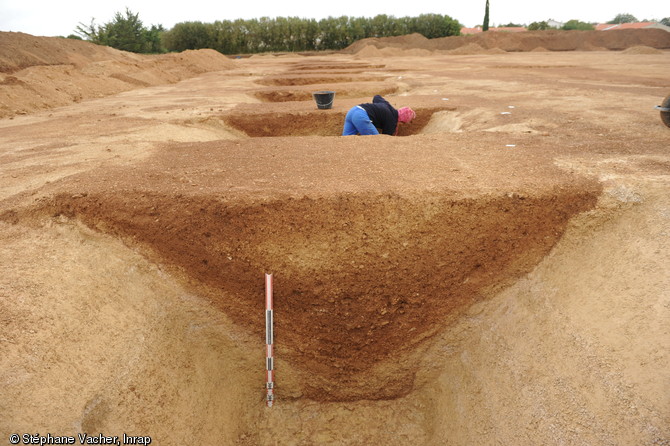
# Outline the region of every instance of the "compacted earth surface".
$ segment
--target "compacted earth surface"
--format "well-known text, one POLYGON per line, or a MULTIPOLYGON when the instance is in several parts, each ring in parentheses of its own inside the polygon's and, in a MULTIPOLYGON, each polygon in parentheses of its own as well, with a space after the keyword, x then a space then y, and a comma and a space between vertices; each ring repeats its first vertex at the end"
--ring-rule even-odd
POLYGON ((50 436, 147 436, 158 445, 215 444, 670 445, 670 132, 655 109, 670 92, 670 32, 649 32, 537 33, 430 40, 417 35, 360 41, 338 54, 269 54, 231 59, 208 49, 161 56, 140 56, 76 41, 0 32, 0 443, 14 434, 50 436), (347 110, 382 93, 395 107, 412 106, 418 117, 395 136, 339 137, 347 110), (274 276, 276 384, 274 408, 265 407, 264 276, 274 276), (313 92, 334 91, 333 108, 318 109, 313 92))

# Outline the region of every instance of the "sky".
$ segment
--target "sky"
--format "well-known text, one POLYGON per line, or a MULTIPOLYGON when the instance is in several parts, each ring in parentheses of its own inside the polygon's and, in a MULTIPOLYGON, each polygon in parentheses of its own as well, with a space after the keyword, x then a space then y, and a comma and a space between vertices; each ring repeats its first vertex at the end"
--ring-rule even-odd
MULTIPOLYGON (((79 23, 90 24, 93 18, 98 25, 111 21, 117 11, 124 13, 127 7, 134 13, 138 13, 140 19, 146 27, 161 24, 167 29, 180 22, 195 21, 210 23, 219 20, 249 19, 263 17, 295 17, 320 19, 332 16, 372 17, 379 14, 393 15, 397 17, 412 16, 429 13, 448 15, 469 28, 482 23, 486 0, 451 1, 447 0, 373 0, 293 1, 263 0, 231 1, 191 0, 174 2, 163 0, 102 0, 0 0, 0 31, 22 32, 38 36, 66 36, 72 34, 79 23)), ((573 19, 589 22, 603 23, 613 19, 618 13, 630 13, 638 19, 660 19, 670 16, 670 7, 661 7, 665 2, 658 0, 565 0, 557 1, 529 0, 490 0, 490 26, 511 23, 523 24, 552 19, 563 22, 573 19)))

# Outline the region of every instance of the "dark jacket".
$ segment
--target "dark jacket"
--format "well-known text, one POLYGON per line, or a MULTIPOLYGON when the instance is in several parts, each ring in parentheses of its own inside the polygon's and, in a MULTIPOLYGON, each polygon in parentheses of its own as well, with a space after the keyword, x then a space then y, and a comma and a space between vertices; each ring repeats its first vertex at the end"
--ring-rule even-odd
POLYGON ((359 104, 367 113, 375 127, 381 130, 381 134, 395 135, 398 123, 398 112, 393 106, 380 95, 375 95, 372 103, 359 104))

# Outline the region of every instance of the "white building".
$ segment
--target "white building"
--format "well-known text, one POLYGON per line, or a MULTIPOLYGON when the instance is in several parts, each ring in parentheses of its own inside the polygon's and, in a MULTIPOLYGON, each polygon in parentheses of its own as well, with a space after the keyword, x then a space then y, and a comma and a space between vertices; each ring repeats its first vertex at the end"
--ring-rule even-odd
POLYGON ((559 22, 555 20, 551 19, 550 19, 546 21, 549 27, 558 29, 564 27, 562 26, 566 23, 562 22, 559 22))

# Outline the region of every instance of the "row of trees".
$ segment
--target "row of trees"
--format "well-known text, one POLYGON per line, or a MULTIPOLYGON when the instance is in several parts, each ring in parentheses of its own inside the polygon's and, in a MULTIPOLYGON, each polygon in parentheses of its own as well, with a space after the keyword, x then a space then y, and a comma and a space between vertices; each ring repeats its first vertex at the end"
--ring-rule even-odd
POLYGON ((293 17, 262 18, 249 20, 217 21, 213 23, 191 22, 178 23, 171 30, 165 30, 161 25, 145 27, 137 14, 126 9, 125 14, 117 12, 113 20, 103 25, 96 25, 93 19, 89 25, 80 24, 76 29, 77 35, 68 36, 75 39, 81 37, 95 43, 137 53, 152 53, 193 49, 211 48, 226 54, 290 51, 339 50, 358 40, 369 37, 385 37, 419 33, 428 38, 442 37, 459 34, 462 24, 446 15, 424 14, 417 17, 400 17, 378 15, 372 18, 342 16, 318 20, 293 17))
MULTIPOLYGON (((137 14, 126 9, 125 14, 117 12, 112 21, 102 25, 96 25, 93 19, 89 25, 80 24, 76 30, 79 37, 71 34, 70 38, 84 38, 95 43, 137 53, 155 53, 193 49, 210 48, 225 54, 268 52, 288 52, 326 50, 339 50, 360 39, 372 37, 386 37, 418 33, 428 38, 436 38, 460 34, 461 24, 449 16, 436 14, 423 14, 416 17, 400 17, 378 15, 372 18, 341 16, 318 20, 293 17, 263 18, 250 20, 218 21, 213 23, 191 22, 178 23, 171 30, 165 30, 161 25, 145 27, 137 14)), ((572 19, 561 28, 567 30, 579 29, 583 30, 594 29, 594 25, 572 19)), ((610 23, 623 23, 638 21, 631 14, 618 14, 610 23)), ((546 22, 535 22, 528 25, 529 30, 551 29, 546 22)), ((489 0, 487 0, 484 21, 484 30, 488 29, 489 9, 489 0)), ((665 18, 660 22, 670 26, 670 18, 665 18)), ((523 26, 510 23, 506 26, 523 26)))
POLYGON ((264 18, 250 20, 218 21, 213 23, 191 22, 178 23, 171 29, 163 34, 162 41, 166 49, 172 51, 181 51, 189 49, 211 48, 226 54, 251 53, 271 51, 294 51, 339 50, 362 38, 396 36, 414 33, 419 33, 428 38, 442 37, 459 34, 462 26, 459 22, 446 15, 424 14, 417 17, 397 17, 385 15, 378 15, 372 18, 356 17, 330 17, 320 20, 291 17, 264 18))

